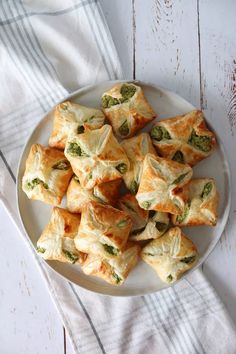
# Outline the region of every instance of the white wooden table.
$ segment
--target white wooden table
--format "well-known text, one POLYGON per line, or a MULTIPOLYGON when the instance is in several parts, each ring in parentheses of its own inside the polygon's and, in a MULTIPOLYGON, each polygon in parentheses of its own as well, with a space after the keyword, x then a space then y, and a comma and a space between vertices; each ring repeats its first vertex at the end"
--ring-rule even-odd
MULTIPOLYGON (((137 0, 100 0, 123 66, 126 79, 136 78, 158 84, 176 92, 204 111, 223 141, 231 164, 232 181, 236 181, 236 167, 235 163, 236 143, 236 23, 235 19, 236 1, 206 0, 151 0, 147 1, 137 0)), ((0 237, 1 241, 0 254, 0 348, 1 354, 29 353, 72 354, 72 350, 53 304, 28 250, 22 241, 8 218, 4 209, 0 206, 0 237)), ((227 227, 219 243, 203 267, 205 273, 219 294, 236 324, 236 256, 236 183, 232 184, 232 207, 227 227)))

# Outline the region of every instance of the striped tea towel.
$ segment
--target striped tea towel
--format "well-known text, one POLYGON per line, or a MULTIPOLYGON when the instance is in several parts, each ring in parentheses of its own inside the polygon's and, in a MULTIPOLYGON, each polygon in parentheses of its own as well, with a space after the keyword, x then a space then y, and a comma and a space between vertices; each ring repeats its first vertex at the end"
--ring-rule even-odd
POLYGON ((93 294, 66 281, 50 269, 36 254, 27 236, 22 230, 16 213, 15 184, 16 169, 21 148, 30 132, 47 110, 69 92, 79 87, 106 79, 122 78, 122 74, 116 52, 108 29, 99 5, 96 0, 17 0, 2 0, 0 10, 0 78, 1 82, 0 101, 0 146, 1 150, 0 169, 0 182, 1 200, 8 209, 9 214, 26 243, 47 284, 50 293, 71 340, 75 353, 139 354, 172 353, 190 354, 194 353, 231 354, 236 353, 236 331, 220 300, 199 269, 173 287, 155 294, 132 298, 117 298, 93 294))

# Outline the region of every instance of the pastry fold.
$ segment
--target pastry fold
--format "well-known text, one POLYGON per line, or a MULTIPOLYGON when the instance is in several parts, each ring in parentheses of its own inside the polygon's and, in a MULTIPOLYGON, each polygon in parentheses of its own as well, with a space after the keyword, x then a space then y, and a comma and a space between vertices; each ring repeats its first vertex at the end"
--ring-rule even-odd
POLYGON ((114 259, 103 258, 97 255, 89 254, 86 260, 82 266, 82 270, 83 270, 85 274, 90 275, 96 276, 100 278, 113 285, 122 285, 130 272, 134 267, 138 261, 140 251, 140 247, 136 244, 128 242, 124 249, 120 255, 114 259))
POLYGON ((145 227, 147 223, 148 219, 149 212, 148 211, 141 208, 140 207, 135 197, 136 196, 134 196, 130 194, 126 194, 119 199, 118 204, 119 209, 120 209, 129 215, 132 221, 132 226, 131 233, 130 235, 138 233, 142 231, 145 227))
POLYGON ((22 181, 22 189, 27 195, 29 199, 39 200, 52 205, 59 205, 66 191, 73 172, 69 162, 65 157, 62 151, 52 148, 45 147, 39 144, 33 144, 27 159, 25 172, 22 181))
POLYGON ((215 135, 207 128, 202 111, 195 110, 186 114, 162 120, 155 124, 150 133, 153 143, 157 150, 158 154, 166 158, 174 160, 181 163, 186 163, 192 166, 196 165, 197 163, 211 154, 216 143, 215 135))
POLYGON ((72 134, 79 134, 83 132, 85 128, 93 129, 97 129, 101 127, 104 123, 105 116, 101 110, 96 109, 83 106, 79 104, 67 101, 57 105, 54 110, 54 114, 53 127, 51 135, 49 139, 49 146, 64 150, 67 138, 72 134))
POLYGON ((190 166, 181 164, 177 162, 149 154, 147 154, 144 160, 143 169, 139 188, 136 197, 141 208, 163 212, 168 212, 174 214, 181 214, 184 208, 185 197, 182 191, 182 186, 190 180, 192 176, 192 170, 190 166))
POLYGON ((81 216, 81 221, 77 236, 75 238, 75 244, 77 249, 82 252, 96 255, 107 258, 115 258, 121 254, 127 242, 128 236, 132 226, 132 222, 129 216, 124 212, 107 205, 94 202, 90 202, 83 208, 81 216))
POLYGON ((181 277, 182 274, 191 268, 195 265, 198 257, 198 253, 196 247, 191 240, 187 238, 179 227, 175 227, 170 229, 161 237, 150 242, 142 249, 141 256, 143 260, 153 268, 157 273, 161 280, 165 282, 170 283, 174 282, 181 277))
POLYGON ((111 124, 116 135, 121 138, 127 138, 133 136, 136 132, 142 128, 156 117, 156 114, 148 102, 144 95, 142 88, 138 86, 133 83, 119 83, 114 86, 109 90, 104 93, 102 97, 102 105, 103 111, 105 115, 111 124))
POLYGON ((80 214, 72 214, 65 210, 54 206, 50 220, 48 224, 43 231, 37 243, 37 251, 44 259, 49 260, 56 260, 62 262, 73 263, 78 263, 82 264, 86 258, 86 254, 78 251, 75 246, 74 241, 75 236, 77 235, 80 222, 80 214))
POLYGON ((160 212, 150 211, 151 215, 149 215, 149 218, 147 223, 143 229, 139 230, 136 232, 131 233, 130 238, 131 240, 136 241, 140 241, 145 240, 154 239, 158 238, 164 234, 168 228, 170 223, 169 216, 169 214, 167 213, 160 212))
POLYGON ((83 208, 87 203, 91 201, 95 201, 111 205, 115 205, 117 200, 119 197, 119 190, 122 179, 118 179, 113 181, 100 184, 96 186, 91 190, 86 189, 81 186, 79 181, 77 177, 73 177, 71 181, 67 190, 67 207, 70 212, 81 213, 83 208))
POLYGON ((129 168, 129 161, 123 149, 117 141, 112 132, 112 128, 108 125, 104 125, 102 128, 94 130, 85 130, 82 134, 70 136, 67 141, 65 149, 65 155, 70 162, 73 170, 77 177, 78 177, 82 187, 87 189, 91 189, 96 185, 118 179, 120 179, 129 168))
POLYGON ((129 160, 130 164, 130 169, 124 174, 123 178, 127 188, 129 189, 132 194, 136 194, 139 186, 142 173, 143 169, 143 161, 146 155, 146 154, 150 153, 156 156, 156 152, 148 133, 141 133, 139 135, 129 139, 124 140, 121 144, 129 160))
POLYGON ((214 179, 210 178, 199 178, 191 180, 187 185, 186 184, 183 188, 188 197, 187 201, 185 203, 184 209, 182 215, 172 215, 172 222, 174 225, 185 226, 207 225, 216 226, 218 214, 217 213, 219 197, 214 179))

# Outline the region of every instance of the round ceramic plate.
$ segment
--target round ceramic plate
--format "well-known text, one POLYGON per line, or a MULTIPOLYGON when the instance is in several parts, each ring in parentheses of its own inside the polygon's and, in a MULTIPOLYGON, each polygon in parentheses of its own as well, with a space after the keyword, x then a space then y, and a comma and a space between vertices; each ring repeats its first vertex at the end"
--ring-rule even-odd
MULTIPOLYGON (((200 256, 199 260, 194 269, 199 266, 207 257, 213 249, 220 237, 226 224, 230 207, 230 177, 228 164, 223 147, 218 136, 218 145, 213 154, 208 158, 199 163, 194 169, 194 177, 214 177, 220 194, 219 217, 217 226, 213 227, 204 226, 192 227, 185 227, 184 232, 197 246, 200 256)), ((48 265, 68 280, 82 287, 94 292, 116 296, 129 296, 142 295, 158 291, 169 286, 161 281, 153 269, 141 261, 129 275, 125 283, 119 287, 110 285, 95 277, 85 275, 81 270, 79 265, 73 265, 62 263, 55 261, 47 261, 48 265)), ((21 183, 26 161, 30 148, 33 143, 39 143, 47 146, 52 126, 53 117, 52 110, 39 122, 26 144, 19 165, 17 181, 18 205, 19 213, 25 230, 35 247, 39 237, 50 218, 52 207, 41 202, 29 200, 21 188, 21 183)), ((185 113, 196 108, 179 96, 162 88, 155 87, 138 81, 137 85, 141 85, 148 100, 154 109, 159 114, 157 120, 185 113)), ((100 100, 102 93, 119 81, 108 81, 84 88, 79 90, 65 98, 86 106, 96 107, 100 108, 100 100)), ((153 123, 152 121, 144 130, 149 131, 153 123)), ((65 201, 64 199, 61 206, 65 206, 65 201)))

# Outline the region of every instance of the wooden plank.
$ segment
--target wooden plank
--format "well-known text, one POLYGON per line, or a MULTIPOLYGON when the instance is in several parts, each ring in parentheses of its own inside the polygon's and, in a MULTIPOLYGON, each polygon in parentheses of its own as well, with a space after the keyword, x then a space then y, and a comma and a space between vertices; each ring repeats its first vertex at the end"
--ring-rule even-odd
POLYGON ((214 1, 214 7, 211 0, 199 0, 199 28, 201 48, 201 99, 204 111, 206 115, 211 122, 222 141, 226 150, 231 166, 232 190, 231 188, 232 203, 232 207, 228 224, 219 244, 207 261, 204 266, 204 270, 207 275, 228 308, 233 319, 236 323, 236 299, 235 276, 236 260, 235 256, 236 248, 236 240, 235 236, 236 224, 236 186, 234 182, 236 178, 235 151, 236 151, 236 49, 235 42, 236 24, 235 20, 236 6, 236 2, 232 1, 227 2, 228 6, 220 0, 214 1))
POLYGON ((55 353, 60 354, 64 354, 63 343, 63 328, 57 312, 53 304, 48 292, 30 253, 8 216, 2 205, 0 207, 0 237, 1 241, 0 254, 1 265, 0 270, 0 329, 1 353, 27 353, 50 354, 55 353))
POLYGON ((99 0, 102 8, 110 30, 112 37, 120 59, 124 74, 124 78, 128 79, 132 79, 133 67, 132 45, 133 41, 132 23, 133 19, 132 14, 132 0, 120 1, 115 1, 99 0))
POLYGON ((136 24, 135 35, 135 48, 136 78, 157 84, 176 92, 198 107, 200 103, 199 66, 198 30, 197 13, 197 5, 196 1, 188 1, 180 0, 176 1, 168 0, 151 0, 144 4, 143 0, 134 0, 135 24, 136 24))

